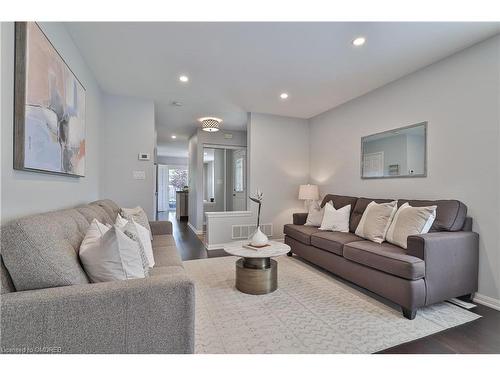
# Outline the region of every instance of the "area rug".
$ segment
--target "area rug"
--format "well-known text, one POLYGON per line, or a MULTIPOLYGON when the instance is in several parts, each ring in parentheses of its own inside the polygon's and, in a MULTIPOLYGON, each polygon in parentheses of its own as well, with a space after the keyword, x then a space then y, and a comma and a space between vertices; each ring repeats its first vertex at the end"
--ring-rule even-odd
POLYGON ((329 274, 299 259, 283 256, 278 258, 278 290, 270 294, 257 296, 244 294, 235 289, 235 257, 224 257, 187 261, 183 263, 189 275, 196 281, 195 353, 372 353, 423 337, 480 318, 477 314, 446 302, 419 309, 415 320, 406 320, 399 311, 334 278, 329 274))

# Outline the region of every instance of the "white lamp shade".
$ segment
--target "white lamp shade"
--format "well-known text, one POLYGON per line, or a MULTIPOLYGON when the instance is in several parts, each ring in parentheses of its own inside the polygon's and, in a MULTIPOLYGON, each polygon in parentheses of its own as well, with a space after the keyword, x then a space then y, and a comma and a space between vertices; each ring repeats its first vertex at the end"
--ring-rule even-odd
POLYGON ((319 198, 319 190, 317 185, 312 185, 308 184, 306 185, 300 185, 299 192, 299 200, 318 200, 319 198))

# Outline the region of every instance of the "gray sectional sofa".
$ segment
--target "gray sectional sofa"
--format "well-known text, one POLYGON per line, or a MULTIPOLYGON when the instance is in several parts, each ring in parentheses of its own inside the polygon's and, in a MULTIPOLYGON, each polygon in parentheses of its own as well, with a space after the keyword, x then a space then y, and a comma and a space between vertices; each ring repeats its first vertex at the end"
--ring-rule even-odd
POLYGON ((155 263, 150 278, 91 284, 79 262, 77 251, 91 221, 95 218, 104 223, 113 224, 120 208, 111 200, 102 200, 75 208, 35 215, 15 220, 2 227, 1 238, 1 327, 0 346, 3 353, 57 352, 70 353, 194 353, 194 284, 186 275, 173 238, 171 222, 166 221, 151 222, 155 263))
POLYGON ((390 202, 392 199, 374 199, 335 195, 328 195, 323 199, 322 206, 331 200, 337 209, 346 205, 351 204, 350 229, 348 233, 325 231, 320 231, 317 227, 305 226, 307 213, 298 213, 293 215, 293 224, 286 224, 284 230, 286 243, 292 247, 289 255, 295 254, 341 277, 388 299, 401 306, 405 317, 413 320, 419 307, 426 306, 455 297, 468 296, 477 291, 478 283, 478 234, 472 231, 472 219, 467 216, 467 207, 461 202, 454 200, 441 200, 435 201, 398 199, 398 207, 407 202, 413 206, 437 205, 436 218, 429 233, 408 237, 408 249, 404 249, 386 242, 379 244, 365 240, 354 234, 365 209, 372 200, 378 203, 390 202))

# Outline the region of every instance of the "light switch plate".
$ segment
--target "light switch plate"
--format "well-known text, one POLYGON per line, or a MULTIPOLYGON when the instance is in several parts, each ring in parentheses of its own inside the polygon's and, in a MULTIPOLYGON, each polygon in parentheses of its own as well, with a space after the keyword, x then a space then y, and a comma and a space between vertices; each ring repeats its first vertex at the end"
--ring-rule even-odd
POLYGON ((145 180, 146 178, 145 171, 133 171, 133 179, 138 180, 145 180))

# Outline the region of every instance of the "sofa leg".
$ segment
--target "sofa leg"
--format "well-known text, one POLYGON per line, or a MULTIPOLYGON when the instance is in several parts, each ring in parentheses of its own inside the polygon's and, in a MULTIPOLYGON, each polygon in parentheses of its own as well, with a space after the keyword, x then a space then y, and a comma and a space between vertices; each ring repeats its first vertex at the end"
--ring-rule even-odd
POLYGON ((292 250, 291 252, 290 250, 287 254, 287 256, 291 257, 293 254, 292 250))
POLYGON ((403 316, 408 319, 411 320, 415 319, 417 311, 415 308, 415 310, 405 309, 407 308, 402 308, 403 316))

